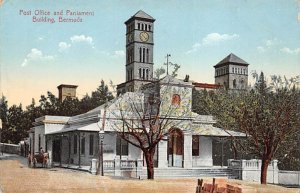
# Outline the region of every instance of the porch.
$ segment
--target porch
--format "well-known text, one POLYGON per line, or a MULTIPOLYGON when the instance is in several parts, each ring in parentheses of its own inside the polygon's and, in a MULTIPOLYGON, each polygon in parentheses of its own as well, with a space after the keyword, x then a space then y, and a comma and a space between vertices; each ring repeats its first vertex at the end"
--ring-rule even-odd
MULTIPOLYGON (((154 168, 154 172, 155 178, 189 178, 210 177, 222 177, 234 179, 239 176, 235 176, 232 170, 226 167, 216 166, 212 167, 197 167, 188 169, 184 168, 173 167, 163 168, 154 168)), ((119 176, 132 178, 145 179, 147 178, 147 168, 142 165, 143 160, 122 160, 117 159, 113 160, 103 160, 104 176, 119 176)), ((53 162, 53 167, 59 167, 67 169, 78 170, 86 172, 93 173, 97 171, 98 160, 95 159, 90 162, 90 165, 84 165, 80 166, 73 164, 61 164, 57 162, 53 162), (95 167, 93 167, 93 161, 95 161, 95 167)))

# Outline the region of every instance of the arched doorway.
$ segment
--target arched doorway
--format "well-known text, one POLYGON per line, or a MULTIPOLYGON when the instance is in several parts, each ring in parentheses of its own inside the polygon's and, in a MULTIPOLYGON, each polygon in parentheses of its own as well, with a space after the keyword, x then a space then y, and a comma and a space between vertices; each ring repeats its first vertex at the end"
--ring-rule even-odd
POLYGON ((171 133, 169 138, 168 141, 168 166, 171 167, 183 167, 183 149, 184 151, 183 135, 182 131, 179 129, 174 129, 171 133))

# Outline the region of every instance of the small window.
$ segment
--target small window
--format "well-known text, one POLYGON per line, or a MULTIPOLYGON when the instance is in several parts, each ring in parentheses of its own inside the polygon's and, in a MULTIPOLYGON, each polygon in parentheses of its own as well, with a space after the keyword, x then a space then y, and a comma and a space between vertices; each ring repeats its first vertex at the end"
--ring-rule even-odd
POLYGON ((150 79, 149 78, 149 69, 146 69, 146 80, 150 79))
POLYGON ((90 135, 89 146, 89 155, 93 155, 94 153, 94 135, 92 134, 90 135))
POLYGON ((76 154, 77 154, 77 142, 78 138, 77 140, 77 135, 74 135, 74 140, 73 153, 76 154))
POLYGON ((120 155, 121 154, 125 156, 128 156, 128 142, 123 139, 122 138, 118 136, 116 139, 116 155, 120 155))
POLYGON ((234 73, 234 68, 232 66, 232 73, 234 73))
POLYGON ((139 78, 142 78, 142 70, 143 69, 139 68, 139 78))
POLYGON ((149 31, 151 31, 151 25, 149 25, 149 31))
POLYGON ((81 154, 85 154, 85 139, 84 136, 81 140, 81 154))
POLYGON ((181 99, 179 94, 174 94, 172 97, 172 105, 180 105, 181 99))
POLYGON ((193 135, 192 138, 192 156, 199 156, 199 136, 195 135, 193 135))
POLYGON ((140 23, 138 23, 138 30, 140 30, 140 23))
POLYGON ((142 48, 139 48, 139 54, 140 62, 142 62, 142 48))

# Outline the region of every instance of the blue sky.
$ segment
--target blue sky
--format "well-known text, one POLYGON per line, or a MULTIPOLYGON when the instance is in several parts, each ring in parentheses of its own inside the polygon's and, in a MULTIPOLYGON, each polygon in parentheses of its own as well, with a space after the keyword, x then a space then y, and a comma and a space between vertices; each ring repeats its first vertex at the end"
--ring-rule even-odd
POLYGON ((214 83, 214 65, 229 54, 234 53, 250 64, 249 71, 264 71, 266 75, 281 74, 289 77, 300 75, 300 21, 299 17, 300 2, 296 0, 194 0, 187 1, 175 0, 158 1, 134 0, 88 0, 59 1, 47 0, 36 1, 32 0, 5 0, 0 9, 0 63, 1 75, 0 90, 8 99, 10 105, 21 103, 27 105, 31 102, 31 98, 38 100, 41 94, 45 94, 48 90, 57 95, 57 86, 62 83, 79 85, 77 90, 79 98, 95 89, 103 78, 107 84, 111 80, 117 85, 125 80, 125 21, 141 9, 156 19, 154 29, 154 67, 158 68, 164 63, 166 54, 171 54, 171 62, 180 64, 179 78, 183 78, 188 73, 191 79, 198 82, 214 83), (46 17, 55 17, 52 12, 61 10, 86 11, 94 12, 94 16, 85 16, 82 23, 50 23, 32 22, 35 10, 50 11, 51 15, 46 17), (31 15, 20 15, 20 10, 31 11, 31 15))

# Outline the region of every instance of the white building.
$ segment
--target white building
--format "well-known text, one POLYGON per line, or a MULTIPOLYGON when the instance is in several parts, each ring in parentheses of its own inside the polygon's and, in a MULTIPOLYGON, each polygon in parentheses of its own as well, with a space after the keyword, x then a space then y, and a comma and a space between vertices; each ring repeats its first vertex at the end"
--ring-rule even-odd
POLYGON ((157 146, 155 157, 155 167, 159 169, 182 168, 189 169, 213 166, 212 145, 213 138, 223 138, 231 135, 241 137, 245 134, 225 130, 212 126, 215 122, 212 116, 199 115, 191 111, 192 97, 192 90, 194 86, 191 82, 187 82, 172 77, 168 75, 160 80, 153 80, 153 43, 154 19, 143 11, 139 11, 133 16, 125 22, 127 28, 126 37, 126 81, 118 86, 118 93, 124 93, 113 100, 86 113, 71 117, 55 116, 46 116, 36 119, 30 133, 30 146, 31 152, 38 152, 40 146, 50 154, 50 164, 55 165, 87 169, 94 173, 95 160, 99 159, 99 132, 104 130, 103 147, 103 160, 104 172, 116 175, 140 176, 142 173, 138 174, 137 168, 141 169, 145 165, 142 151, 136 147, 126 142, 119 137, 114 125, 121 122, 117 115, 120 113, 119 103, 125 105, 131 101, 141 100, 146 104, 150 96, 157 95, 162 102, 162 112, 169 107, 175 108, 175 113, 170 115, 169 119, 177 119, 178 123, 175 134, 170 135, 161 140, 157 146), (153 91, 153 85, 158 85, 159 91, 153 91), (179 112, 185 112, 184 117, 178 118, 179 112))

